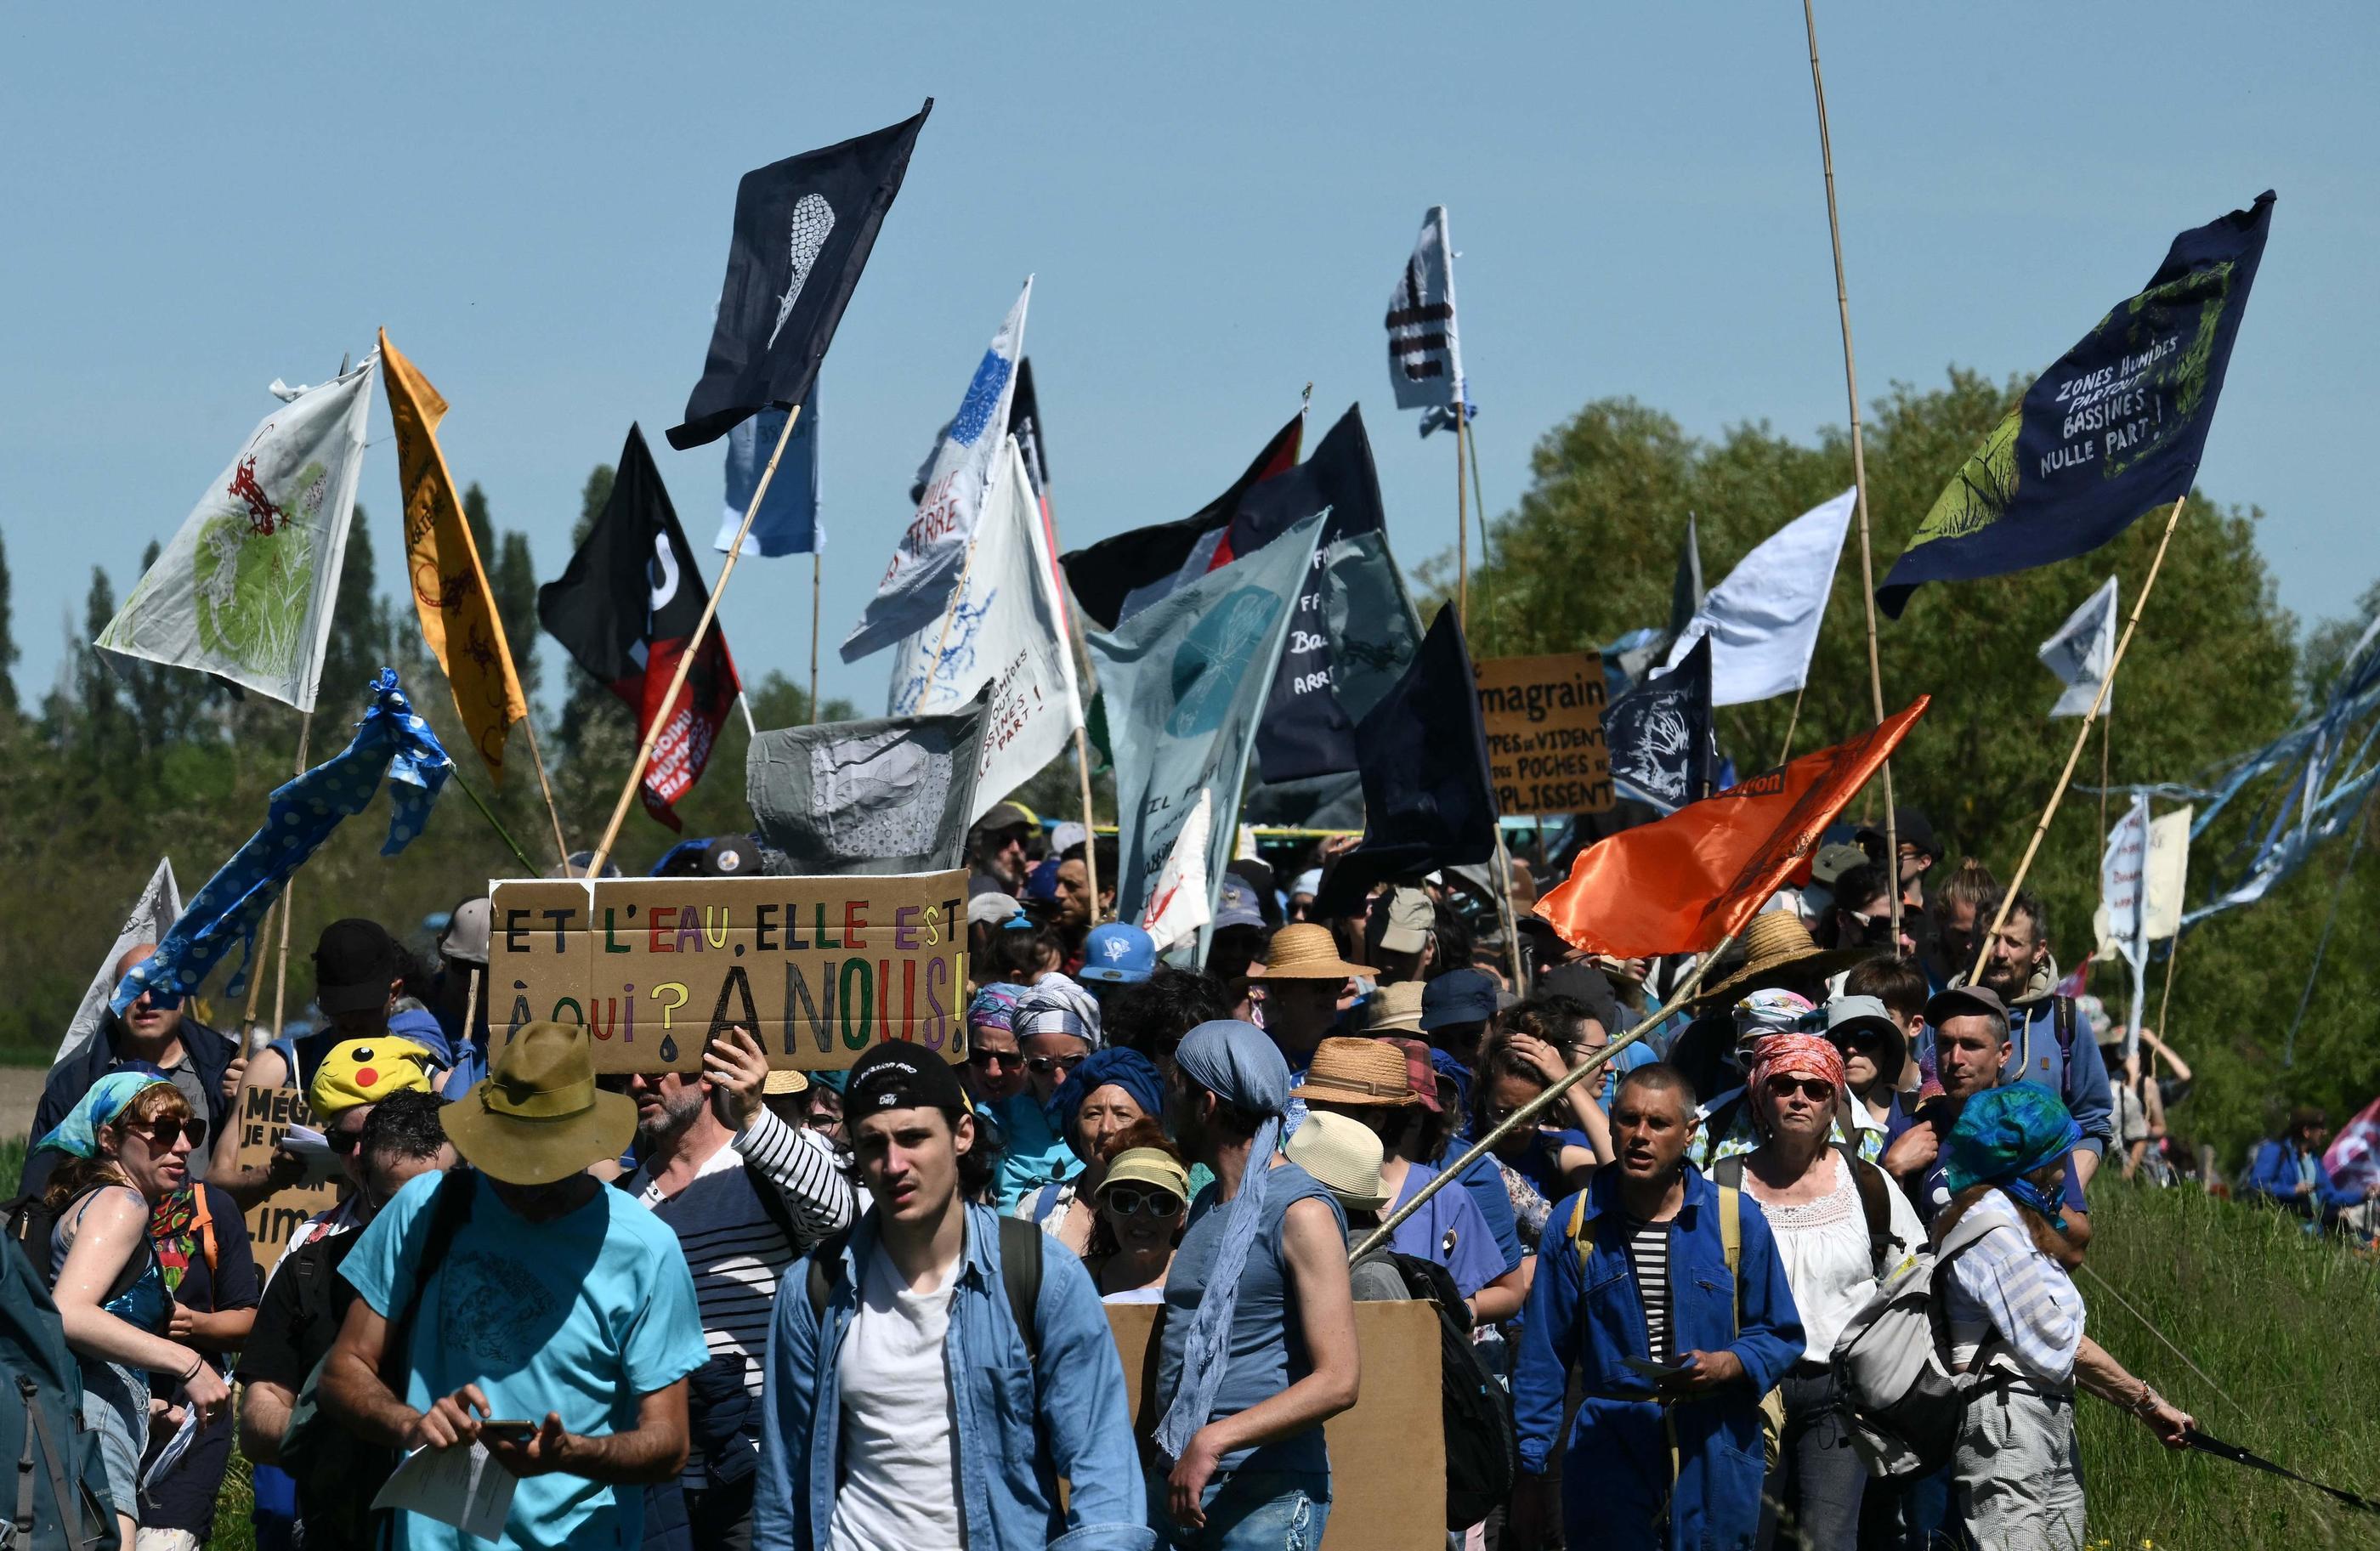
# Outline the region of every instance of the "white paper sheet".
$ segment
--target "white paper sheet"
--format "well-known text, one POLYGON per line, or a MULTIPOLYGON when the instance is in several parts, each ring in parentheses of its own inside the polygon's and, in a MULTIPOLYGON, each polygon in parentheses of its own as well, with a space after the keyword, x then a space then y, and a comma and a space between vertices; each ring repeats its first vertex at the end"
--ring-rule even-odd
POLYGON ((467 1447, 417 1449, 401 1462, 373 1500, 372 1508, 408 1510, 456 1527, 468 1534, 492 1541, 501 1537, 517 1478, 496 1463, 482 1444, 475 1442, 467 1447))

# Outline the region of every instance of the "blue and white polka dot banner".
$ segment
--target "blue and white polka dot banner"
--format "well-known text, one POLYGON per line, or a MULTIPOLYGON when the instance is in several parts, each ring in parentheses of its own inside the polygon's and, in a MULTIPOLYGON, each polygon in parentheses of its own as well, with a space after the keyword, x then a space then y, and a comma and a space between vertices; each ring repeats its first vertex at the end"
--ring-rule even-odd
POLYGON ((453 764, 427 721, 414 713, 392 670, 382 668, 372 685, 372 700, 348 748, 273 793, 266 822, 208 882, 178 918, 155 954, 123 977, 110 1001, 119 1014, 146 990, 155 1005, 175 1006, 201 983, 236 942, 249 947, 241 967, 225 988, 229 995, 241 993, 253 958, 253 939, 263 916, 295 870, 317 851, 343 820, 363 810, 387 777, 393 812, 382 855, 396 854, 419 834, 453 764))

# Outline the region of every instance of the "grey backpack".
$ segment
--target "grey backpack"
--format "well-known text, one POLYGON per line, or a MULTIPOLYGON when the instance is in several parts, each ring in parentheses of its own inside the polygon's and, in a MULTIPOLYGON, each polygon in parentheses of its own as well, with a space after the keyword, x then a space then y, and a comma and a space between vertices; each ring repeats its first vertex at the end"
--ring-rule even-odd
POLYGON ((1884 1479, 1907 1479, 1930 1472, 1949 1461, 1955 1448, 1972 1380, 1949 1369, 1941 1278, 1954 1260, 1990 1231, 1994 1219, 1971 1213, 1960 1220, 1943 1244, 1905 1255, 1884 1274, 1869 1300, 1844 1327, 1830 1355, 1840 1399, 1855 1450, 1871 1473, 1884 1479))

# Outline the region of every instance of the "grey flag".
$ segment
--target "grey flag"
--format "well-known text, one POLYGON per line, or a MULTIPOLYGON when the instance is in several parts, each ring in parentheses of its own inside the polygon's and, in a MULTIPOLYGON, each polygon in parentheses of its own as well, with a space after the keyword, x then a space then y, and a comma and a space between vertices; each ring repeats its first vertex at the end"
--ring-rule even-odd
POLYGON ((747 757, 747 797, 765 844, 784 854, 791 874, 808 876, 887 875, 944 870, 963 866, 979 758, 986 696, 979 695, 973 704, 947 714, 868 720, 767 731, 755 739, 747 757))

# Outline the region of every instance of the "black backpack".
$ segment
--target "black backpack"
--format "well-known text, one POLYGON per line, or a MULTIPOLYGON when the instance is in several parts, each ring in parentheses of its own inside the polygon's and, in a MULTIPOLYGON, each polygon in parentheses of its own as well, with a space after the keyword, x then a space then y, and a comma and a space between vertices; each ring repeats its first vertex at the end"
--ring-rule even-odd
POLYGON ((1446 1267, 1425 1258, 1390 1252, 1380 1257, 1395 1267, 1414 1301, 1431 1303, 1439 1315, 1441 1358, 1441 1409, 1446 1457, 1446 1528, 1460 1531, 1484 1521, 1509 1498, 1518 1476, 1517 1432, 1511 1396, 1476 1354, 1468 1308, 1446 1267))
MULTIPOLYGON (((20 1248, 0 1248, 0 1374, 14 1384, 18 1404, 0 1400, 0 1455, 13 1456, 17 1465, 14 1499, 0 1492, 0 1545, 10 1551, 87 1551, 116 1545, 115 1518, 105 1496, 105 1473, 97 1436, 81 1428, 82 1385, 77 1361, 67 1347, 46 1279, 20 1248)), ((47 1265, 48 1241, 43 1237, 42 1264, 47 1265)), ((8 1237, 15 1237, 16 1221, 10 1218, 8 1237)))

